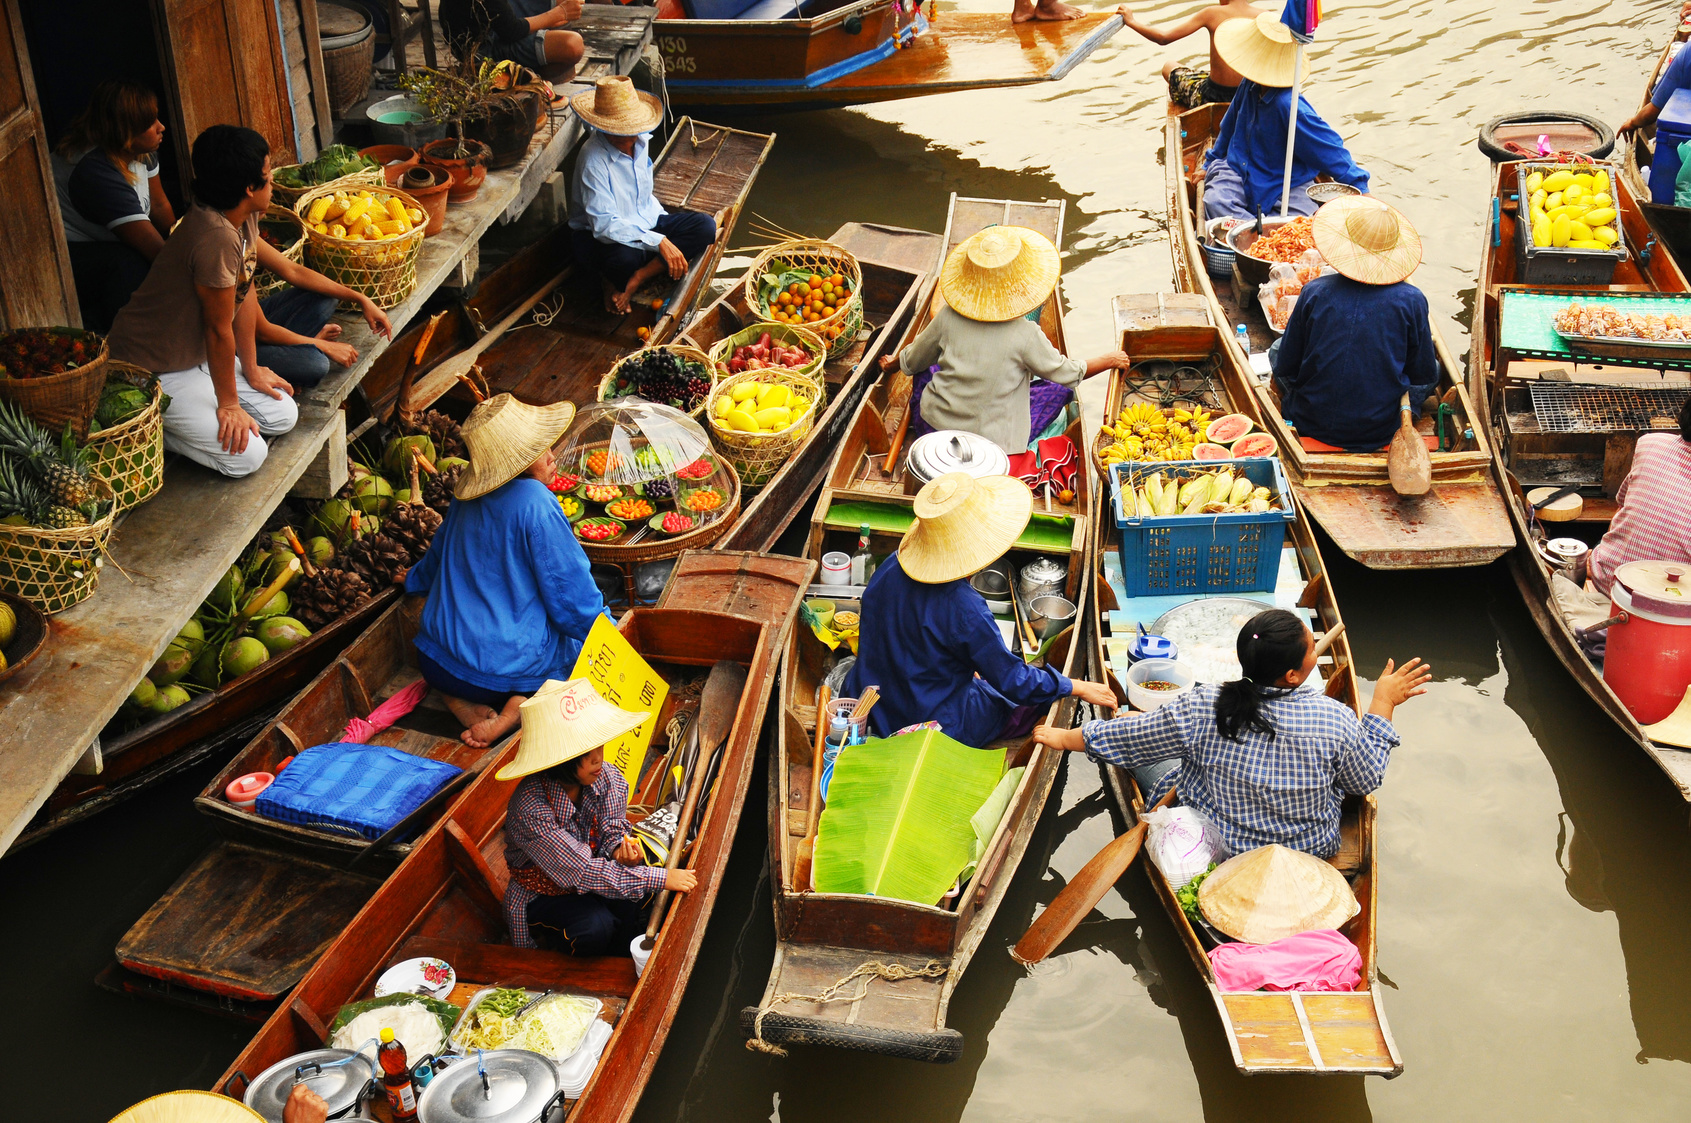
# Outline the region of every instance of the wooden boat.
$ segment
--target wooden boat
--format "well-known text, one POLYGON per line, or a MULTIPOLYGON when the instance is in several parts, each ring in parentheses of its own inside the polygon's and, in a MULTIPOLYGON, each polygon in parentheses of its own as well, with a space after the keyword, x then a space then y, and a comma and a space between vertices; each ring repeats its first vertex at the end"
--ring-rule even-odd
POLYGON ((894 0, 853 0, 806 4, 796 0, 660 0, 655 38, 664 61, 665 81, 672 100, 684 106, 755 107, 761 110, 815 110, 971 89, 1021 85, 1061 79, 1124 26, 1114 13, 1093 13, 1071 21, 1012 24, 1003 12, 980 14, 952 11, 903 14, 894 0))
MULTIPOLYGON (((1373 1074, 1392 1077, 1404 1068, 1383 1009, 1376 968, 1377 883, 1376 799, 1349 797, 1343 811, 1341 851, 1330 861, 1348 876, 1362 910, 1341 931, 1356 944, 1362 960, 1363 989, 1351 993, 1221 992, 1206 953, 1214 940, 1193 926, 1175 898, 1176 887, 1147 859, 1145 872, 1213 1000, 1237 1067, 1243 1073, 1373 1074)), ((1118 336, 1134 363, 1126 375, 1112 374, 1106 417, 1137 400, 1161 407, 1195 400, 1219 413, 1240 411, 1260 422, 1263 416, 1253 401, 1249 378, 1226 345, 1228 332, 1209 318, 1207 305, 1180 304, 1191 296, 1116 297, 1113 308, 1118 336), (1160 374, 1169 400, 1137 390, 1146 373, 1160 374), (1166 372, 1177 366, 1212 373, 1208 379, 1166 379, 1166 372)), ((1090 597, 1088 601, 1090 658, 1104 673, 1125 708, 1126 648, 1139 623, 1150 629, 1158 617, 1182 601, 1176 596, 1129 597, 1122 581, 1121 534, 1109 509, 1108 483, 1100 483, 1093 508, 1096 539, 1090 597)), ((1295 572, 1283 563, 1276 595, 1268 592, 1236 594, 1300 611, 1318 636, 1341 625, 1339 608, 1308 521, 1301 511, 1288 526, 1285 552, 1295 558, 1295 572)), ((1320 660, 1327 694, 1357 708, 1360 703, 1348 639, 1341 633, 1320 660)), ((1130 770, 1106 768, 1112 794, 1130 827, 1147 810, 1130 770)))
MULTIPOLYGON (((490 766, 446 815, 420 840, 398 870, 355 916, 217 1082, 218 1089, 240 1095, 239 1077, 254 1075, 293 1054, 323 1046, 328 1025, 343 1004, 369 997, 375 981, 388 966, 419 955, 440 956, 454 966, 458 981, 450 1000, 461 1005, 479 988, 493 983, 599 997, 614 1028, 589 1085, 569 1110, 574 1121, 625 1121, 631 1116, 659 1055, 692 970, 722 878, 752 770, 777 663, 800 596, 815 568, 808 561, 743 554, 695 552, 682 556, 659 608, 632 610, 619 625, 623 634, 654 668, 678 687, 726 658, 747 669, 747 682, 688 864, 698 875, 698 888, 672 903, 647 966, 638 977, 628 956, 579 957, 508 946, 502 904, 507 879, 502 824, 515 783, 498 782, 490 766)), ((500 753, 500 764, 516 750, 510 745, 500 753)))
MULTIPOLYGON (((1439 396, 1451 413, 1442 427, 1429 412, 1419 424, 1431 452, 1434 488, 1424 496, 1410 498, 1397 495, 1388 484, 1385 452, 1307 451, 1281 417, 1273 389, 1252 379, 1252 391, 1263 413, 1263 428, 1279 443, 1280 455, 1302 506, 1346 554, 1372 569, 1443 568, 1486 564, 1505 553, 1515 541, 1491 466, 1492 452, 1482 427, 1469 424, 1474 412, 1457 365, 1434 322, 1432 332, 1441 370, 1439 396)), ((1212 304, 1217 323, 1247 326, 1252 353, 1265 352, 1275 338, 1252 292, 1248 294, 1236 268, 1232 281, 1212 279, 1205 269, 1195 217, 1203 213, 1201 162, 1226 109, 1224 105, 1208 105, 1185 113, 1169 112, 1165 133, 1165 163, 1176 282, 1181 291, 1202 293, 1212 304)), ((1249 370, 1249 360, 1230 333, 1227 344, 1240 368, 1249 370)))
MULTIPOLYGON (((1627 187, 1638 202, 1652 232, 1666 248, 1682 272, 1691 264, 1691 208, 1656 203, 1640 169, 1653 165, 1655 124, 1651 124, 1628 137, 1618 137, 1616 143, 1616 156, 1620 159, 1627 187)), ((1643 91, 1640 108, 1649 103, 1651 95, 1676 53, 1675 48, 1691 37, 1691 29, 1681 20, 1659 56, 1643 91)))
MULTIPOLYGON (((797 891, 793 881, 793 862, 806 830, 818 690, 831 655, 807 628, 796 628, 786 652, 781 675, 780 712, 770 769, 770 850, 777 946, 762 1007, 747 1007, 741 1014, 741 1030, 750 1036, 764 1007, 760 1036, 768 1044, 812 1043, 935 1062, 955 1061, 962 1051, 963 1035, 945 1024, 948 1003, 990 923, 1021 860, 1057 773, 1060 754, 1030 744, 1025 773, 971 880, 946 908, 877 897, 797 891), (877 975, 858 982, 855 1002, 825 1004, 785 996, 817 994, 867 963, 944 973, 894 980, 877 975)), ((810 528, 805 555, 816 560, 827 550, 852 550, 861 524, 870 524, 875 553, 891 553, 909 522, 915 490, 900 473, 884 472, 884 454, 908 407, 910 379, 895 372, 870 389, 828 472, 810 528)), ((1082 470, 1072 503, 1054 503, 1049 516, 1037 502, 1035 520, 1008 556, 1014 565, 1044 554, 1068 565, 1066 596, 1079 605, 1087 589, 1089 540, 1087 474, 1082 470)), ((1036 229, 1061 244, 1063 204, 952 198, 945 250, 992 224, 1017 224, 1036 229)), ((1085 657, 1072 627, 1050 642, 1045 661, 1068 671, 1085 657)), ((1060 293, 1054 293, 1042 311, 1041 326, 1058 347, 1064 345, 1060 293)), ((1074 698, 1054 703, 1046 722, 1068 725, 1073 720, 1074 698)), ((925 324, 932 306, 928 300, 899 345, 907 343, 925 324)), ((1068 433, 1080 445, 1078 422, 1068 433)))
POLYGON ((296 693, 344 650, 398 597, 397 591, 384 590, 353 612, 325 626, 293 648, 274 656, 253 671, 201 695, 166 715, 101 742, 101 771, 90 775, 71 773, 56 789, 13 846, 14 850, 33 844, 57 830, 83 820, 212 755, 226 751, 248 740, 282 700, 296 693))
MULTIPOLYGON (((1657 361, 1641 369, 1607 360, 1550 359, 1516 354, 1502 337, 1503 311, 1511 292, 1529 290, 1514 284, 1513 242, 1519 205, 1510 188, 1512 164, 1498 165, 1493 204, 1486 218, 1469 364, 1470 385, 1506 487, 1503 494, 1520 545, 1510 554, 1510 568, 1529 610, 1553 651, 1587 694, 1665 772, 1684 798, 1691 801, 1691 752, 1653 742, 1585 656, 1553 592, 1552 568, 1539 546, 1548 537, 1573 536, 1595 545, 1619 508, 1614 497, 1630 466, 1633 445, 1641 430, 1619 428, 1547 433, 1533 406, 1533 388, 1547 380, 1570 384, 1567 391, 1626 392, 1623 384, 1643 377, 1653 384, 1666 382, 1656 373, 1674 364, 1657 361), (1584 503, 1580 516, 1548 533, 1524 501, 1526 488, 1578 486, 1584 503)), ((1613 290, 1536 285, 1535 291, 1565 292, 1569 301, 1606 292, 1685 294, 1691 286, 1668 254, 1655 253, 1643 266, 1631 258, 1616 269, 1613 290)), ((1624 176, 1617 184, 1622 226, 1630 246, 1647 245, 1649 226, 1624 176)), ((1688 376, 1682 371, 1674 373, 1672 385, 1685 386, 1688 376)))

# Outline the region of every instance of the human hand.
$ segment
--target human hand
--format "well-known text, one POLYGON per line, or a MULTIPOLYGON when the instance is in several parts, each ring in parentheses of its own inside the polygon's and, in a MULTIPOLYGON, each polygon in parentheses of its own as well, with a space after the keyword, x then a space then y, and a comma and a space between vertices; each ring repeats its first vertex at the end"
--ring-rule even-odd
POLYGON ((1107 685, 1085 681, 1074 680, 1072 684, 1071 695, 1108 711, 1114 711, 1118 704, 1115 694, 1107 685))
POLYGON ((687 268, 687 261, 684 254, 666 237, 660 244, 659 252, 668 268, 669 274, 672 279, 680 279, 685 275, 687 268))
POLYGON ((393 584, 400 586, 404 585, 408 572, 408 568, 402 568, 396 572, 393 578, 393 584))
POLYGON ((878 362, 880 370, 884 373, 892 371, 898 365, 899 361, 897 354, 893 355, 884 355, 879 357, 878 362))
POLYGON ((316 347, 335 364, 344 367, 348 367, 354 364, 358 358, 358 351, 349 344, 339 342, 334 340, 320 338, 314 341, 316 347))
POLYGON ((259 426, 237 402, 227 406, 219 406, 216 412, 218 424, 218 441, 225 452, 235 455, 243 454, 251 436, 259 435, 259 426))
POLYGON ((674 892, 685 893, 693 891, 697 885, 697 874, 691 870, 678 868, 667 871, 665 877, 665 888, 674 892))
POLYGON ((328 1106, 326 1101, 305 1084, 295 1084, 283 1108, 283 1123, 326 1123, 328 1112, 328 1106))
POLYGON ((1082 732, 1079 728, 1065 729, 1042 725, 1033 729, 1033 738, 1039 744, 1063 751, 1083 751, 1085 746, 1082 732))
POLYGON ((1376 684, 1369 712, 1385 717, 1389 720, 1395 707, 1411 698, 1425 693, 1424 684, 1432 679, 1430 668, 1417 657, 1409 660, 1401 668, 1395 667, 1394 661, 1390 659, 1376 684))
POLYGON ((1125 352, 1119 350, 1107 353, 1104 357, 1108 368, 1127 369, 1131 367, 1132 360, 1125 352))
POLYGON ((625 835, 619 843, 613 856, 616 861, 626 866, 635 866, 643 864, 643 856, 638 844, 631 835, 625 835))
MULTIPOLYGON (((367 296, 361 295, 360 303, 362 315, 372 332, 391 340, 392 336, 391 324, 386 313, 380 308, 367 296)), ((575 0, 579 14, 579 0, 575 0)))
POLYGON ((293 386, 268 367, 256 366, 246 374, 246 380, 249 386, 278 400, 293 393, 293 386))
POLYGON ((1127 5, 1119 5, 1116 13, 1122 20, 1125 26, 1132 28, 1135 22, 1135 15, 1127 5))
POLYGON ((583 0, 556 0, 553 10, 561 24, 566 24, 580 18, 583 10, 583 0))

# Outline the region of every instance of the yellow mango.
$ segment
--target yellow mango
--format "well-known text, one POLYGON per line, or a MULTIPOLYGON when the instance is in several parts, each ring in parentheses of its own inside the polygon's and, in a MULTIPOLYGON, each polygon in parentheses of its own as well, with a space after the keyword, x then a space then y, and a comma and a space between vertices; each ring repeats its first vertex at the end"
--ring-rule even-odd
POLYGON ((1541 210, 1545 208, 1545 202, 1548 197, 1548 193, 1541 189, 1532 192, 1529 198, 1529 207, 1541 210))
POLYGON ((1589 192, 1595 190, 1595 178, 1592 174, 1583 172, 1574 174, 1574 184, 1581 187, 1582 191, 1589 192))
POLYGON ((1565 215, 1551 220, 1551 245, 1557 248, 1565 248, 1570 240, 1572 220, 1565 215))
POLYGON ((1610 194, 1603 192, 1596 192, 1590 196, 1589 201, 1593 207, 1600 208, 1609 207, 1613 207, 1613 199, 1610 194))
POLYGON ((759 409, 755 415, 755 420, 759 428, 772 431, 778 431, 787 427, 791 424, 791 413, 786 407, 769 407, 759 409))
POLYGON ((1593 185, 1595 190, 1601 192, 1607 192, 1610 188, 1610 179, 1606 170, 1600 169, 1593 177, 1593 185))
POLYGON ((1540 216, 1533 224, 1532 231, 1533 245, 1540 247, 1551 245, 1552 229, 1551 221, 1546 217, 1540 216))
POLYGON ((1611 225, 1617 216, 1617 212, 1611 207, 1593 208, 1581 217, 1592 228, 1611 225))
POLYGON ((1547 211, 1560 207, 1563 203, 1563 194, 1560 190, 1548 194, 1544 203, 1543 208, 1547 211))
POLYGON ((1619 240, 1617 231, 1609 226, 1599 226, 1593 229, 1593 238, 1607 246, 1611 246, 1619 240))
POLYGON ((800 395, 794 394, 789 399, 787 405, 792 414, 793 420, 798 420, 811 406, 810 400, 800 395))
POLYGON ((1563 192, 1563 204, 1569 204, 1576 202, 1585 194, 1585 190, 1579 183, 1575 182, 1567 187, 1563 192))
POLYGON ((1542 185, 1546 190, 1553 193, 1560 192, 1575 181, 1574 174, 1564 169, 1551 174, 1543 180, 1542 185))
POLYGON ((1543 173, 1535 171, 1528 176, 1526 187, 1529 193, 1536 193, 1541 187, 1545 178, 1543 173))
POLYGON ((1588 208, 1578 205, 1564 205, 1547 211, 1545 215, 1553 221, 1559 218, 1566 217, 1571 220, 1580 217, 1588 208))
POLYGON ((756 398, 765 384, 749 380, 733 386, 730 392, 733 402, 737 404, 756 398))
POLYGON ((759 394, 759 407, 768 408, 789 406, 792 398, 791 390, 781 383, 768 386, 765 392, 759 394))
POLYGON ((727 414, 726 420, 733 429, 745 432, 759 432, 759 427, 755 416, 741 409, 734 409, 727 414))
POLYGON ((1569 237, 1570 245, 1579 242, 1591 242, 1594 236, 1592 228, 1582 221, 1575 219, 1570 223, 1569 237))
POLYGON ((726 417, 735 404, 730 396, 722 395, 717 397, 714 407, 714 414, 718 417, 726 417))

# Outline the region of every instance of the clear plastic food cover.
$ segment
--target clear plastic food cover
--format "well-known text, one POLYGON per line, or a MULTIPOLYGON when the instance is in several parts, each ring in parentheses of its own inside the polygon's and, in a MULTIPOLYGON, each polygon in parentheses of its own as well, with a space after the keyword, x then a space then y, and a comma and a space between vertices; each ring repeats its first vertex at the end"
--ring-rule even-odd
POLYGON ((558 457, 559 470, 581 475, 590 481, 632 485, 671 475, 709 455, 711 447, 708 435, 699 424, 675 408, 626 397, 583 407, 566 436, 558 457))

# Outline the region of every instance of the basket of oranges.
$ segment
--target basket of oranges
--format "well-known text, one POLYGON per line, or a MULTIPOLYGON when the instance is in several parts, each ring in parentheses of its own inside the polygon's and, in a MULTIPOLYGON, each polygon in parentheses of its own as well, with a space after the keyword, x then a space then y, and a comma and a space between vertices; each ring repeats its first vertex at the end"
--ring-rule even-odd
POLYGON ((854 256, 838 245, 820 240, 795 240, 772 246, 760 255, 746 275, 746 298, 749 306, 764 320, 804 327, 826 342, 828 358, 836 358, 852 346, 863 323, 860 268, 854 256))
POLYGON ((416 288, 416 264, 429 220, 417 200, 394 188, 336 183, 305 193, 294 206, 305 225, 306 265, 367 296, 383 309, 395 307, 416 288))

